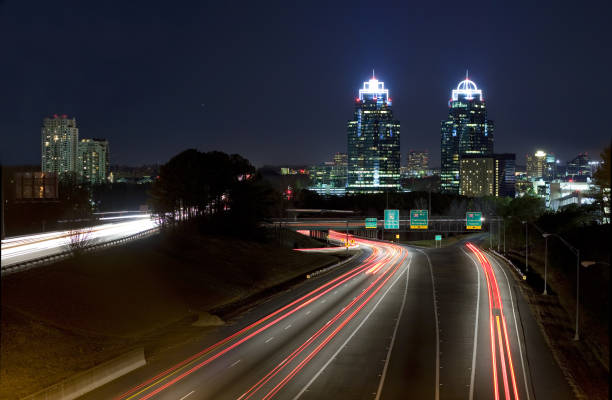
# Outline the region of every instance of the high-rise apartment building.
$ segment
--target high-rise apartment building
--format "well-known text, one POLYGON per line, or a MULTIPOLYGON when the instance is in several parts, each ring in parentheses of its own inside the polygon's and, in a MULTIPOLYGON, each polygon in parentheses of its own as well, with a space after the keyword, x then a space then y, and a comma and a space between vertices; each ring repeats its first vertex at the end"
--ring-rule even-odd
POLYGON ((77 158, 77 169, 76 167, 77 177, 80 182, 92 184, 102 184, 106 182, 108 170, 108 159, 109 155, 108 142, 104 139, 83 139, 78 143, 77 158))
POLYGON ((392 104, 388 89, 384 85, 373 76, 368 82, 364 82, 363 88, 359 90, 359 96, 355 99, 353 119, 348 122, 348 184, 347 189, 349 193, 373 193, 400 189, 400 122, 393 119, 392 104))
POLYGON ((460 185, 460 161, 463 155, 478 155, 482 156, 491 155, 494 150, 494 123, 487 118, 486 105, 481 91, 466 75, 466 79, 460 82, 456 89, 452 90, 451 97, 449 101, 449 114, 447 119, 441 122, 441 191, 449 193, 459 193, 460 185))
POLYGON ((417 151, 409 150, 407 158, 407 175, 411 177, 422 177, 427 175, 429 168, 429 155, 428 151, 417 151))
POLYGON ((70 118, 66 115, 60 115, 56 114, 52 117, 47 117, 43 119, 43 126, 41 130, 41 168, 43 173, 55 173, 60 179, 64 178, 68 174, 74 174, 76 170, 76 164, 79 130, 78 130, 75 118, 70 118))
POLYGON ((515 154, 494 154, 487 156, 469 154, 462 156, 460 163, 460 194, 472 197, 492 196, 499 197, 515 197, 515 154))

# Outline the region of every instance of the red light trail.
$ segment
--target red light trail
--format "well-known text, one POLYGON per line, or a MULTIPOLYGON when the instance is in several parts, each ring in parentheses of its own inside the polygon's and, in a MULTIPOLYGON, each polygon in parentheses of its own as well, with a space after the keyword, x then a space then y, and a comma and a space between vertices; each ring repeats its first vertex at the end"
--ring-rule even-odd
POLYGON ((501 375, 504 395, 506 400, 518 400, 519 398, 512 358, 505 317, 503 313, 503 305, 496 277, 492 268, 485 254, 470 242, 465 245, 476 255, 485 274, 487 284, 489 303, 489 317, 491 348, 494 400, 500 400, 500 393, 499 370, 501 370, 501 375), (498 366, 497 359, 498 355, 500 361, 498 366), (510 375, 510 382, 508 378, 508 371, 510 375), (510 383, 512 384, 512 392, 510 389, 510 383))

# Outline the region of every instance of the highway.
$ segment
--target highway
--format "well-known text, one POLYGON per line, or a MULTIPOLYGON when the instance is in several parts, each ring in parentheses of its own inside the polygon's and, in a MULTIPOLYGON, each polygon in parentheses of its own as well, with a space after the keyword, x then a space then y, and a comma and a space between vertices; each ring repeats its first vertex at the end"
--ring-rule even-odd
MULTIPOLYGON (((289 290, 271 297, 220 327, 193 341, 157 355, 147 365, 88 394, 83 398, 124 400, 141 399, 323 399, 572 399, 571 391, 548 349, 528 307, 521 298, 510 271, 472 243, 460 243, 441 249, 422 249, 351 237, 362 251, 361 255, 330 273, 311 279, 289 290)), ((345 234, 333 234, 341 241, 345 234)))
POLYGON ((92 244, 105 242, 123 238, 155 227, 156 223, 151 218, 149 214, 132 216, 114 216, 101 217, 100 220, 110 222, 91 227, 75 230, 59 231, 7 238, 1 242, 1 263, 2 267, 30 260, 63 252, 67 250, 71 240, 71 236, 78 235, 92 244))

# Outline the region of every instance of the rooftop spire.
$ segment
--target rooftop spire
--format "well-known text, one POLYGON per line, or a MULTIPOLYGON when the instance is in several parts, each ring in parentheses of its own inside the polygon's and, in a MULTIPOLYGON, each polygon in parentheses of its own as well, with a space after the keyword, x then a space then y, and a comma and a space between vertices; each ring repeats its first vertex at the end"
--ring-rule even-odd
POLYGON ((372 79, 375 79, 375 71, 373 67, 373 69, 372 72, 373 70, 372 75, 372 79))
POLYGON ((466 80, 470 79, 469 78, 468 70, 466 67, 466 80))

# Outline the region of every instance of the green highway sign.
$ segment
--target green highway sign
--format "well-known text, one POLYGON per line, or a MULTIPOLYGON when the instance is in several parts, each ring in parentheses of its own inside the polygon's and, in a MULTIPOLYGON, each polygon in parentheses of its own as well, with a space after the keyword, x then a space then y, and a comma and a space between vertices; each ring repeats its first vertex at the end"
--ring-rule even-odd
POLYGON ((410 229, 428 229, 428 210, 410 210, 410 229))
POLYGON ((441 241, 442 239, 442 235, 435 235, 435 240, 437 241, 441 241))
POLYGON ((478 230, 482 228, 482 213, 480 212, 467 212, 466 215, 466 229, 476 229, 478 230))
POLYGON ((377 218, 366 218, 365 221, 365 228, 370 229, 372 228, 375 229, 377 228, 377 218))
POLYGON ((387 229, 399 229, 399 210, 389 209, 385 209, 384 212, 384 228, 387 229))

